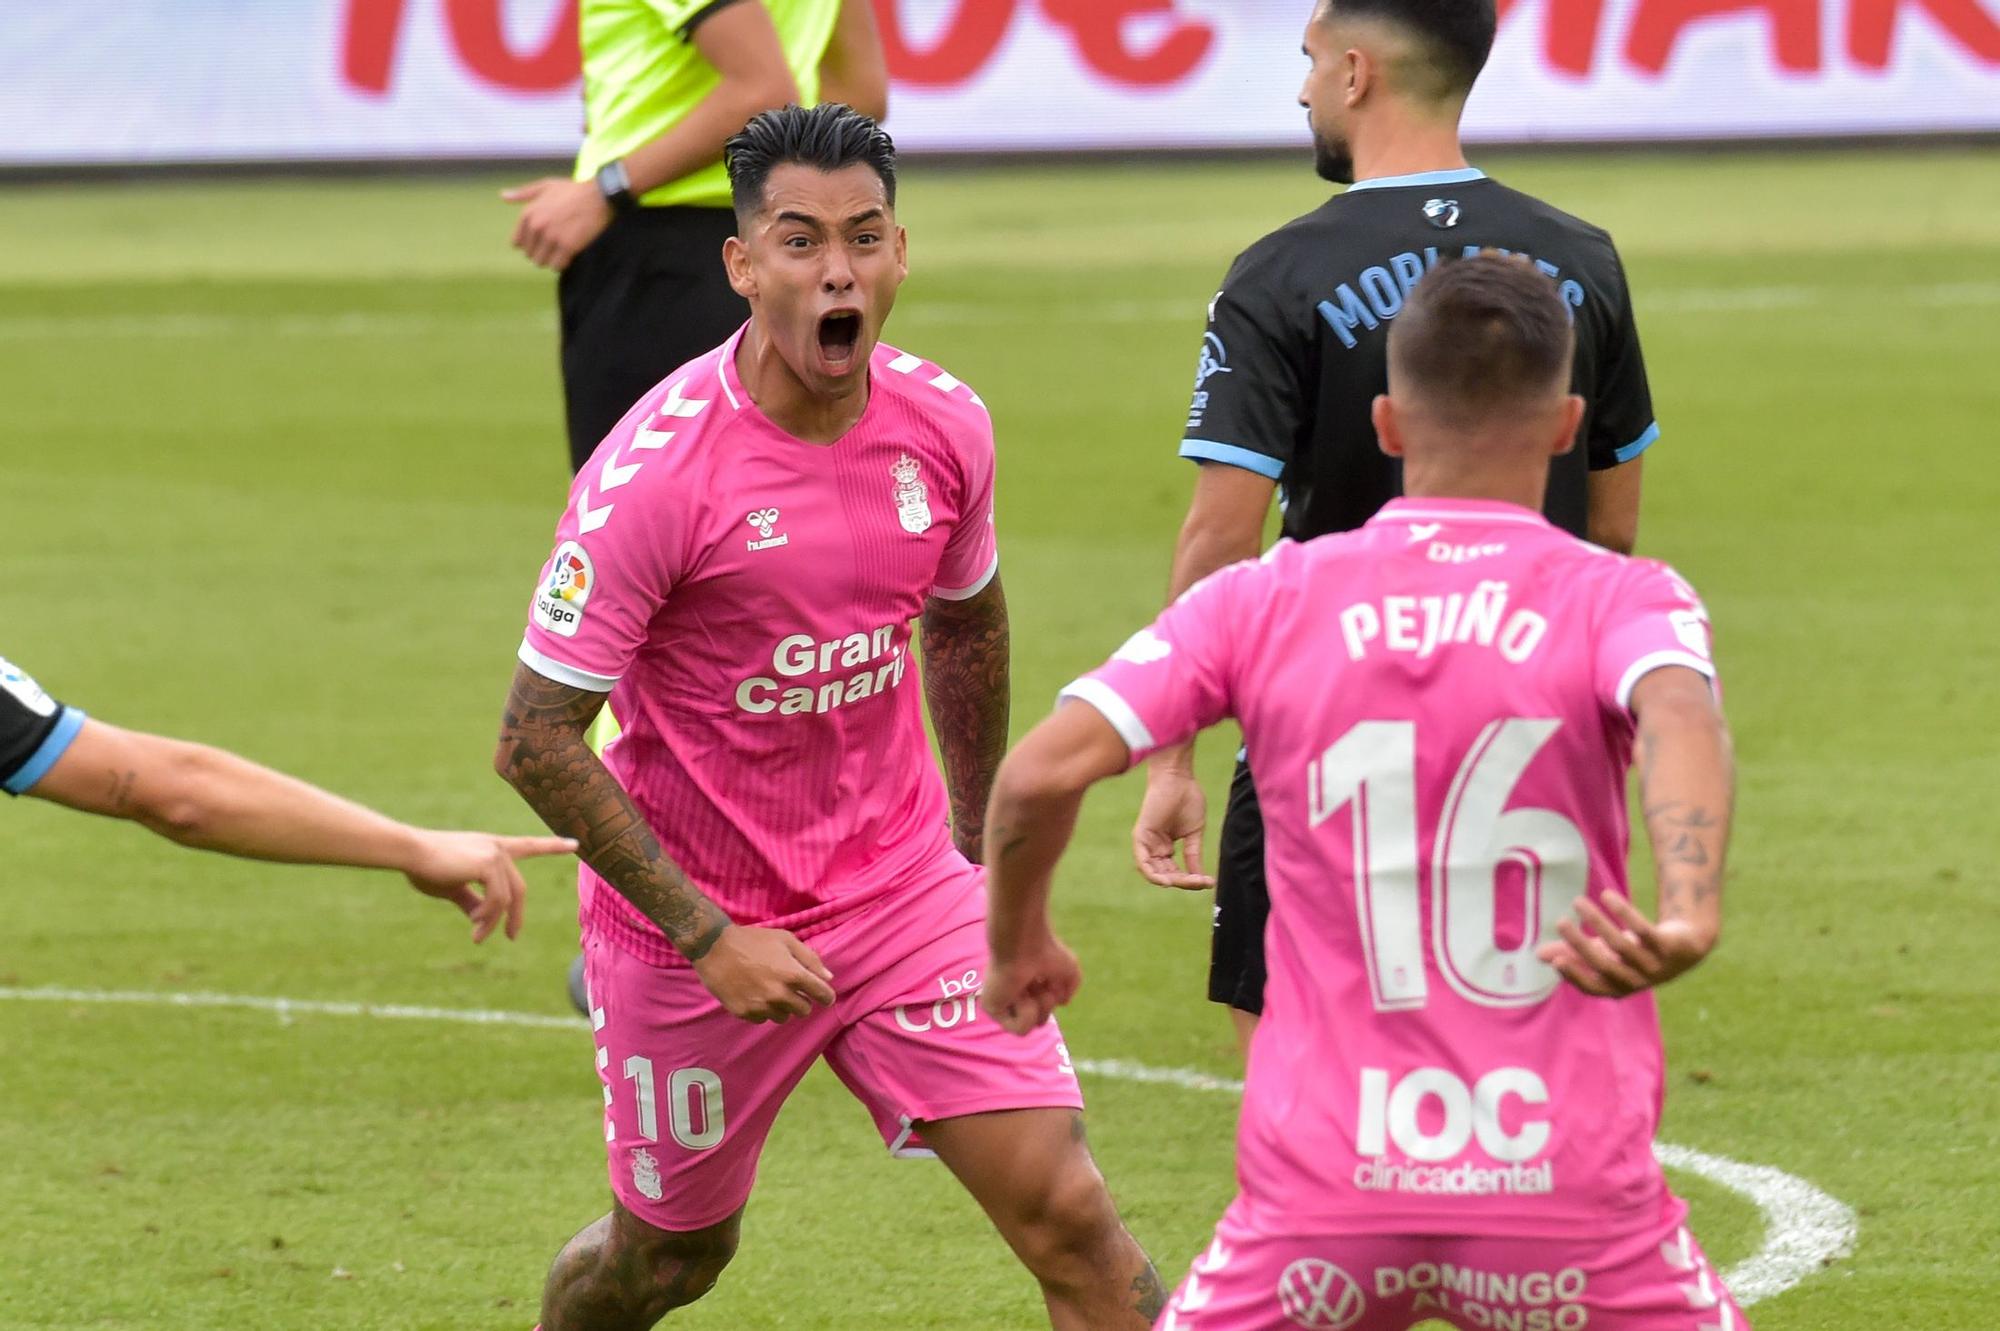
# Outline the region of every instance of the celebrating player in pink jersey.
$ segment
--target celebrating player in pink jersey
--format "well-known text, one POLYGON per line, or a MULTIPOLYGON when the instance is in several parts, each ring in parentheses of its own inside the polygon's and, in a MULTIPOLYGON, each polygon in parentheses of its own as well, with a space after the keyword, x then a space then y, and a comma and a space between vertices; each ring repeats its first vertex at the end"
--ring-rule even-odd
POLYGON ((1568 393, 1573 336, 1556 286, 1525 261, 1480 256, 1441 266, 1420 282, 1390 333, 1388 393, 1373 416, 1384 450, 1404 459, 1407 492, 1359 530, 1278 548, 1200 582, 1096 671, 1001 766, 987 823, 991 952, 982 1002, 1011 1029, 1031 1032, 1076 991, 1081 975, 1046 919, 1050 877, 1086 787, 1229 715, 1240 721, 1266 814, 1272 905, 1267 1013, 1252 1042, 1238 1147, 1239 1194, 1158 1325, 1178 1331, 1398 1331, 1431 1316, 1461 1328, 1519 1327, 1540 1331, 1732 1331, 1743 1318, 1694 1240, 1650 1150, 1663 1096, 1661 1041, 1651 989, 1695 965, 1715 943, 1733 784, 1728 737, 1714 697, 1706 615, 1692 590, 1664 565, 1606 553, 1558 531, 1539 512, 1550 457, 1572 446, 1583 400, 1568 393), (1658 882, 1657 922, 1628 900, 1625 784, 1635 745, 1658 882))
POLYGON ((709 1290, 734 1252, 760 1149, 782 1101, 821 1055, 869 1110, 891 1152, 942 1157, 1038 1280, 1056 1328, 1144 1328, 1165 1302, 1157 1274, 1123 1226, 1084 1143, 1076 1074, 1053 1026, 1016 1041, 976 1007, 984 960, 981 819, 1008 728, 1008 626, 993 526, 994 439, 984 403, 951 373, 877 341, 905 271, 905 234, 894 218, 894 146, 872 121, 839 105, 763 113, 728 145, 739 230, 723 257, 753 317, 726 345, 673 373, 620 421, 579 475, 534 601, 495 764, 547 822, 579 840, 586 972, 615 1205, 558 1256, 544 1292, 545 1331, 642 1329, 709 1290), (931 762, 910 665, 911 621, 922 619, 923 683, 948 779, 931 762), (599 761, 584 733, 608 695, 624 730, 599 761))

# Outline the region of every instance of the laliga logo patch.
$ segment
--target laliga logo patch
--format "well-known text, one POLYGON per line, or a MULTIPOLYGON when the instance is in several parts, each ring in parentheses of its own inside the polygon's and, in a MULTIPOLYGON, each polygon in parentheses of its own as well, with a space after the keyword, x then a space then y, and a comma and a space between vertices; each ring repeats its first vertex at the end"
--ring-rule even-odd
POLYGON ((1461 214, 1459 202, 1454 199, 1432 198, 1423 205, 1423 214, 1432 226, 1439 229, 1450 229, 1458 224, 1461 214))
POLYGON ((596 581, 594 567, 587 552, 576 541, 565 541, 557 549, 534 601, 533 614, 535 622, 547 631, 563 637, 574 637, 580 626, 583 612, 596 581))

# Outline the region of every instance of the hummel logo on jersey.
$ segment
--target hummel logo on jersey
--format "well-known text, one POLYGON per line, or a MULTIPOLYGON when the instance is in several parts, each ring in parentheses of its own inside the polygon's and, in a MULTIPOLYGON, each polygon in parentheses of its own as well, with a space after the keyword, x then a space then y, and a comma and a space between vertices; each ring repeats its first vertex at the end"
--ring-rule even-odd
POLYGON ((779 510, 775 508, 765 508, 749 513, 746 521, 758 531, 759 539, 746 541, 748 550, 753 551, 788 545, 788 535, 772 535, 780 516, 779 510))
POLYGON ((1441 523, 1412 523, 1409 528, 1410 534, 1409 539, 1411 543, 1429 539, 1437 534, 1441 529, 1441 523))
POLYGON ((932 525, 932 514, 927 502, 928 496, 927 488, 921 480, 918 462, 904 452, 890 470, 895 483, 894 498, 902 528, 912 534, 921 534, 932 525))
POLYGON ((1424 215, 1431 225, 1439 229, 1450 229, 1458 224, 1461 214, 1460 205, 1456 199, 1432 198, 1423 205, 1424 215))

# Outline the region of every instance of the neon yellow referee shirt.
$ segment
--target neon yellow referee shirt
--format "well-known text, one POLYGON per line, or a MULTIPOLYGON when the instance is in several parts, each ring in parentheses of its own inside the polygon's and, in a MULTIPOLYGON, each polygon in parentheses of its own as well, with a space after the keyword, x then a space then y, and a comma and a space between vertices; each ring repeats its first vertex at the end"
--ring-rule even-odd
MULTIPOLYGON (((581 0, 580 37, 583 61, 586 135, 576 163, 575 179, 591 179, 601 167, 668 131, 716 87, 720 77, 698 51, 688 34, 688 23, 716 6, 716 0, 581 0)), ((820 67, 840 10, 842 0, 734 0, 738 3, 762 3, 770 13, 804 105, 817 101, 820 67)), ((726 169, 719 161, 642 195, 643 205, 729 206, 731 199, 726 169)))

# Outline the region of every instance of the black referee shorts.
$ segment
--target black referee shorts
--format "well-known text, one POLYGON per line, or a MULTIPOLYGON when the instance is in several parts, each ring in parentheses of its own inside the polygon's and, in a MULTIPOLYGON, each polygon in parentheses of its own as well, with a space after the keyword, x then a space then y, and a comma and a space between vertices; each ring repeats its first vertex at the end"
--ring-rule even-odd
POLYGON ((572 472, 580 469, 613 426, 637 400, 678 367, 717 346, 748 318, 748 304, 728 286, 721 254, 723 242, 736 231, 731 209, 702 207, 642 207, 615 217, 608 228, 561 273, 558 287, 561 333, 561 359, 572 472))
POLYGON ((1261 1015, 1266 981, 1265 930, 1269 912, 1269 897, 1265 874, 1265 835, 1260 805, 1247 762, 1239 760, 1232 781, 1222 826, 1218 863, 1208 995, 1211 1000, 1247 1012, 1261 1015))

